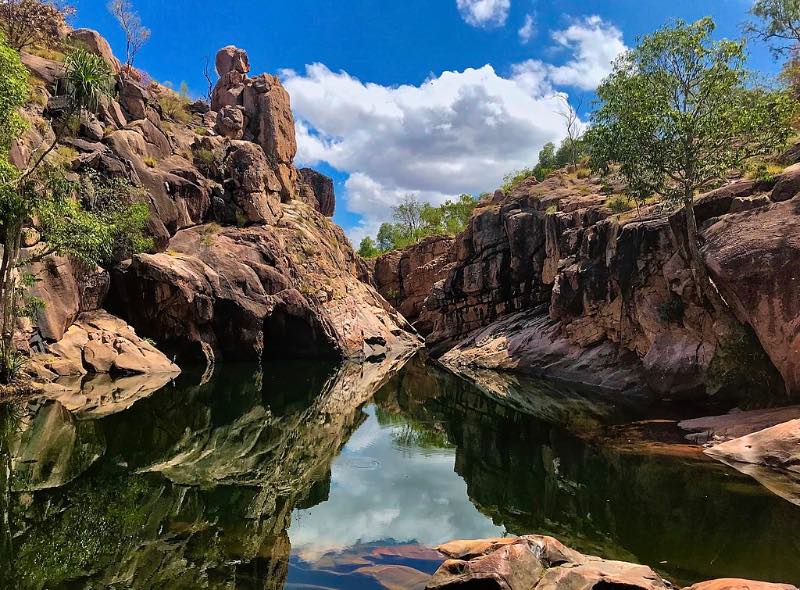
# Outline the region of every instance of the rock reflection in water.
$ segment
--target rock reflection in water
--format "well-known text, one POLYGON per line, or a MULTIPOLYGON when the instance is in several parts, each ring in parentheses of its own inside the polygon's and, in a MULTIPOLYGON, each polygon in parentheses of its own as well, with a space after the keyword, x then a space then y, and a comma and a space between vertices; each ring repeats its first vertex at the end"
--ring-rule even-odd
POLYGON ((739 473, 703 457, 624 450, 589 436, 607 423, 629 420, 637 410, 546 384, 489 374, 469 376, 480 388, 417 358, 398 371, 405 358, 378 364, 340 366, 282 362, 259 371, 242 367, 221 368, 210 380, 186 373, 175 383, 110 413, 98 406, 72 412, 56 401, 0 407, 3 418, 0 481, 0 588, 290 588, 419 588, 438 562, 427 547, 457 536, 484 536, 503 533, 550 533, 585 552, 645 562, 680 583, 724 575, 799 582, 800 510, 739 473))

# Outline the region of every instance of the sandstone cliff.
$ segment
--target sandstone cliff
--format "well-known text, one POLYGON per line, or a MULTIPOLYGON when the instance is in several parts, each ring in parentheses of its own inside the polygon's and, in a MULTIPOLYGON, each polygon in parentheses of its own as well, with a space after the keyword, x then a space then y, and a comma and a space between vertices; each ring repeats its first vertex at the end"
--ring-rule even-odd
MULTIPOLYGON (((67 336, 76 343, 74 323, 84 314, 106 309, 123 319, 118 329, 153 339, 179 361, 258 360, 270 356, 381 359, 393 349, 415 349, 420 341, 403 318, 371 287, 357 280, 366 271, 341 230, 329 218, 336 207, 332 180, 315 171, 295 169, 296 139, 289 96, 278 78, 267 74, 249 77, 249 61, 246 52, 232 46, 221 49, 215 61, 219 76, 210 104, 185 100, 169 89, 145 79, 140 73, 122 70, 102 36, 85 28, 69 34, 109 63, 118 78, 116 99, 108 100, 97 116, 85 114, 74 134, 63 139, 56 153, 72 178, 79 179, 87 173, 126 179, 150 205, 149 232, 155 240, 155 252, 138 254, 114 268, 81 269, 68 260, 50 258, 33 270, 41 279, 34 290, 48 304, 33 324, 25 325, 19 346, 44 355, 37 366, 38 377, 92 373, 109 364, 112 372, 124 372, 108 359, 123 350, 104 351, 102 362, 91 362, 80 333, 70 359, 53 358, 54 344, 67 336)), ((12 150, 13 159, 21 166, 42 140, 54 137, 49 121, 58 113, 61 64, 23 53, 40 97, 29 105, 27 115, 34 124, 12 150)), ((155 365, 176 369, 162 354, 155 365)))
POLYGON ((800 273, 800 203, 797 198, 800 166, 793 166, 771 181, 739 180, 697 199, 696 210, 702 232, 703 252, 714 281, 743 327, 711 311, 697 295, 681 250, 680 213, 667 216, 658 204, 616 215, 607 206, 618 187, 604 186, 597 177, 582 178, 562 170, 540 183, 530 178, 506 194, 500 191, 477 208, 466 230, 456 238, 449 252, 435 251, 426 243, 378 259, 374 279, 384 295, 398 294, 397 304, 427 337, 428 346, 450 366, 508 369, 614 390, 648 389, 662 396, 732 393, 742 397, 800 393, 797 370, 800 363, 800 310, 796 294, 800 273))

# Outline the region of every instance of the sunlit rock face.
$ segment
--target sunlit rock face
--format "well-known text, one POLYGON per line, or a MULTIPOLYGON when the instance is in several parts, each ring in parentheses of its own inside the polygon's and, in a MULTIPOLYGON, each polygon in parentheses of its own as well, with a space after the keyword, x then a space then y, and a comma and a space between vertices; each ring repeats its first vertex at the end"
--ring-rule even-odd
POLYGON ((615 216, 609 194, 623 188, 604 186, 600 179, 558 171, 542 182, 525 181, 478 204, 466 229, 454 238, 451 248, 432 259, 419 256, 426 243, 386 255, 376 263, 375 280, 382 292, 422 330, 432 351, 451 366, 508 370, 620 391, 620 395, 647 389, 659 397, 701 397, 708 395, 766 400, 787 393, 795 395, 798 306, 790 286, 798 282, 797 199, 792 188, 799 172, 794 165, 772 182, 739 180, 698 198, 695 209, 701 233, 702 253, 715 282, 742 325, 738 326, 732 314, 716 312, 699 296, 682 253, 686 235, 680 211, 668 216, 653 205, 615 216))

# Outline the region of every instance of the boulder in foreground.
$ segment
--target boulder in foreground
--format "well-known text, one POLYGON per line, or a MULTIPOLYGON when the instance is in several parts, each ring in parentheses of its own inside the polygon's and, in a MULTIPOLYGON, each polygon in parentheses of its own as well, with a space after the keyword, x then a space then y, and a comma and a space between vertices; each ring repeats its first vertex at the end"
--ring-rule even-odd
MULTIPOLYGON (((565 546, 552 537, 531 535, 518 538, 503 538, 468 541, 455 541, 438 547, 439 551, 448 558, 435 573, 426 586, 427 590, 481 589, 490 590, 602 590, 616 589, 633 590, 667 590, 675 587, 647 566, 584 555, 565 546)), ((797 590, 796 586, 735 579, 720 579, 696 584, 686 590, 797 590)))

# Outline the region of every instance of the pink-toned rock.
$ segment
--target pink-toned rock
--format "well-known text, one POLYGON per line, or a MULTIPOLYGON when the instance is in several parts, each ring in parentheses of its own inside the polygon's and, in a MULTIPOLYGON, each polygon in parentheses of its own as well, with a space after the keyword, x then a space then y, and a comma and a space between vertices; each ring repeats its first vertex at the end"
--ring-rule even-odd
POLYGON ((219 76, 223 76, 231 71, 235 71, 242 74, 247 74, 250 70, 249 60, 247 52, 232 45, 229 45, 219 50, 216 56, 215 63, 217 72, 219 76))
POLYGON ((435 284, 446 277, 452 262, 452 251, 455 240, 448 236, 433 236, 402 250, 389 252, 375 259, 374 279, 380 293, 400 311, 423 334, 428 334, 433 328, 432 322, 418 321, 425 302, 431 293, 435 284))
POLYGON ((298 169, 298 184, 297 195, 299 199, 305 202, 327 217, 333 217, 335 210, 335 197, 333 181, 332 179, 314 170, 308 168, 298 169))
POLYGON ((610 587, 638 588, 642 590, 668 590, 672 586, 662 579, 650 567, 617 561, 609 561, 585 555, 570 549, 551 537, 532 535, 523 537, 452 542, 439 547, 439 551, 449 558, 436 572, 426 586, 430 590, 454 590, 460 588, 480 588, 504 590, 589 590, 593 588, 610 587))
POLYGON ((224 164, 228 187, 231 192, 233 201, 243 212, 248 222, 259 224, 273 223, 281 216, 280 197, 280 186, 260 146, 253 143, 242 141, 233 141, 227 151, 224 164))
POLYGON ((244 112, 242 107, 226 106, 221 109, 217 114, 215 128, 218 133, 225 138, 237 140, 242 138, 244 134, 245 120, 244 112))
POLYGON ((797 590, 796 586, 788 584, 770 583, 743 579, 731 578, 725 578, 701 582, 693 585, 683 590, 797 590))
POLYGON ((795 199, 745 212, 722 217, 704 232, 705 243, 704 252, 706 261, 715 282, 739 319, 752 327, 762 346, 782 376, 789 395, 800 395, 800 299, 797 295, 800 291, 800 203, 795 199))
POLYGON ((407 330, 408 325, 372 288, 358 280, 357 256, 347 244, 343 231, 322 215, 304 205, 289 202, 281 205, 283 215, 275 224, 238 227, 200 226, 179 231, 170 241, 168 252, 154 255, 140 254, 115 271, 116 302, 139 331, 162 339, 186 357, 197 359, 259 360, 263 357, 364 358, 367 345, 371 356, 377 356, 375 347, 388 354, 417 347, 420 341, 407 330))
POLYGON ((715 445, 704 452, 709 455, 755 478, 766 487, 794 504, 800 505, 800 419, 795 419, 748 435, 715 445))
POLYGON ((99 56, 110 66, 115 73, 121 71, 121 65, 118 59, 114 57, 113 52, 108 42, 97 32, 92 29, 81 28, 70 31, 68 35, 69 39, 85 48, 86 50, 99 56))
POLYGON ((104 311, 95 311, 81 314, 60 340, 50 346, 48 352, 32 354, 31 363, 43 367, 61 376, 91 373, 137 374, 178 373, 180 369, 150 343, 138 337, 130 326, 120 319, 104 311))

